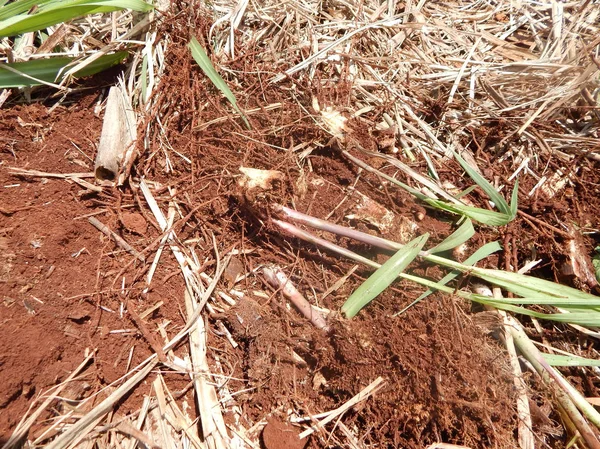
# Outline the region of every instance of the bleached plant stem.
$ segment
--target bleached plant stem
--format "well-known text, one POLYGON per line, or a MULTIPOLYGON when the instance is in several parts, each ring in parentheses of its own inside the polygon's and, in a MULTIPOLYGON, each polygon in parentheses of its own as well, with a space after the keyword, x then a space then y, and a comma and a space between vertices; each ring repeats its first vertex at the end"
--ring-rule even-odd
POLYGON ((597 426, 600 424, 600 414, 571 386, 564 379, 555 369, 548 364, 535 346, 526 334, 518 321, 511 316, 507 316, 505 321, 511 333, 515 343, 518 348, 525 356, 542 378, 545 384, 549 386, 553 391, 560 406, 564 409, 584 440, 588 448, 593 449, 600 449, 600 442, 591 429, 588 423, 577 408, 579 407, 592 422, 597 426))
MULTIPOLYGON (((161 239, 160 244, 157 250, 152 264, 148 272, 146 280, 146 290, 149 289, 152 280, 157 267, 165 245, 171 234, 166 232, 161 239)), ((172 228, 175 216, 175 211, 170 207, 167 220, 167 230, 172 228)))
MULTIPOLYGON (((405 247, 402 244, 339 225, 307 215, 283 206, 276 205, 274 210, 279 211, 292 220, 320 230, 356 240, 387 251, 397 251, 405 247)), ((315 239, 315 243, 325 247, 332 245, 330 249, 345 256, 375 268, 379 268, 379 265, 365 258, 325 240, 314 236, 288 223, 275 219, 271 221, 283 229, 305 240, 311 241, 315 239)), ((466 270, 470 268, 452 260, 429 254, 425 251, 420 251, 419 255, 424 259, 430 262, 454 269, 461 269, 466 270)))
POLYGON ((310 304, 296 288, 281 269, 277 267, 265 267, 263 270, 263 274, 266 280, 274 287, 281 290, 285 297, 289 299, 302 314, 306 318, 316 327, 326 332, 330 332, 330 328, 328 325, 324 316, 310 304))
POLYGON ((68 386, 71 381, 83 370, 95 355, 95 351, 86 356, 82 363, 70 374, 66 380, 56 387, 52 394, 47 395, 47 397, 31 416, 27 417, 26 415, 22 418, 9 439, 2 448, 7 449, 16 445, 24 438, 31 427, 44 410, 46 409, 55 398, 59 396, 63 389, 68 386))
MULTIPOLYGON (((216 391, 213 385, 207 383, 207 376, 209 373, 209 367, 207 359, 206 331, 203 320, 200 316, 190 330, 189 336, 190 344, 190 350, 193 367, 192 381, 193 379, 197 405, 200 413, 200 417, 204 438, 209 442, 209 446, 218 449, 223 449, 229 446, 229 439, 223 418, 216 391)), ((201 307, 187 291, 184 290, 186 310, 188 317, 193 317, 195 309, 201 307)))
POLYGON ((76 446, 113 408, 117 402, 121 400, 128 393, 151 372, 158 363, 158 358, 154 356, 146 360, 131 371, 135 373, 129 379, 83 417, 73 425, 64 433, 58 437, 47 446, 48 449, 63 449, 76 446))
MULTIPOLYGON (((200 282, 196 277, 192 268, 196 268, 191 260, 187 258, 179 246, 175 243, 177 238, 175 232, 171 231, 168 235, 168 241, 171 249, 176 259, 179 264, 185 279, 188 289, 200 297, 202 296, 202 291, 200 287, 200 282)), ((169 225, 167 220, 143 178, 140 182, 140 188, 146 201, 163 232, 167 231, 169 225)))
MULTIPOLYGON (((272 223, 276 225, 291 236, 304 240, 334 253, 358 262, 375 269, 380 268, 380 264, 333 243, 312 234, 286 222, 280 220, 272 219, 272 223)), ((423 278, 405 273, 400 273, 397 277, 420 284, 438 291, 463 297, 469 299, 473 296, 471 293, 460 291, 423 278)), ((447 260, 449 259, 438 258, 452 263, 467 270, 473 267, 469 267, 447 260)))
POLYGON ((333 233, 337 235, 348 237, 381 249, 392 251, 397 251, 401 249, 403 245, 392 241, 358 231, 320 219, 316 218, 281 205, 275 205, 274 210, 280 212, 293 221, 301 223, 314 228, 333 233))
MULTIPOLYGON (((504 332, 505 344, 513 373, 513 381, 517 395, 517 415, 519 420, 518 425, 518 441, 521 449, 535 449, 535 437, 532 431, 533 427, 526 386, 516 350, 513 336, 510 327, 510 322, 505 311, 497 310, 497 312, 504 324, 504 332)), ((493 297, 497 298, 501 297, 500 288, 493 288, 493 297)))
POLYGON ((289 223, 275 219, 274 218, 271 222, 291 236, 296 237, 326 249, 335 253, 373 268, 379 268, 381 265, 342 247, 312 234, 289 223))
POLYGON ((355 405, 365 400, 384 386, 384 378, 379 377, 348 401, 336 409, 328 413, 327 416, 320 421, 318 421, 316 425, 311 427, 300 434, 299 437, 301 439, 305 438, 314 432, 344 413, 355 405))

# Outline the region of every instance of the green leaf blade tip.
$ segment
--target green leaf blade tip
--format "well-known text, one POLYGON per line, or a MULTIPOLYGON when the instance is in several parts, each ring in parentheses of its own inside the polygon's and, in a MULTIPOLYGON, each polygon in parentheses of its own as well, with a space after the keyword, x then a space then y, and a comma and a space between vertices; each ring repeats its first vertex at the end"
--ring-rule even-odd
POLYGON ((241 117, 247 129, 252 129, 245 115, 237 105, 237 100, 225 81, 218 73, 207 54, 196 38, 194 36, 188 44, 194 59, 206 76, 210 79, 214 86, 220 90, 231 104, 234 109, 241 117))
POLYGON ((342 311, 346 317, 351 318, 355 316, 358 312, 374 299, 390 285, 408 266, 418 255, 425 244, 429 237, 428 232, 410 242, 397 252, 367 279, 348 299, 342 307, 342 311))

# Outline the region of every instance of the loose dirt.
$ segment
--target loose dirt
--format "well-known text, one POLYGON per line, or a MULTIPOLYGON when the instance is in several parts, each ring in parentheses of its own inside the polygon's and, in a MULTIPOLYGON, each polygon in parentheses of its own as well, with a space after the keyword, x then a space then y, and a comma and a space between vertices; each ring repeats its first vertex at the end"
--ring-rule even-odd
MULTIPOLYGON (((79 97, 76 103, 48 114, 48 107, 42 104, 14 107, 2 113, 0 119, 5 142, 3 147, 1 239, 3 259, 0 313, 4 338, 0 340, 0 429, 5 440, 33 399, 66 378, 83 360, 86 349, 97 351, 94 362, 81 379, 80 390, 70 393, 75 403, 117 380, 130 367, 152 352, 131 319, 121 315, 122 303, 143 312, 160 298, 166 303, 148 319, 155 333, 156 324, 166 320, 183 325, 179 311, 184 286, 173 262, 166 262, 159 271, 157 287, 142 299, 129 276, 136 276, 135 268, 126 272, 124 294, 120 282, 112 286, 115 275, 132 259, 86 221, 91 214, 122 234, 135 248, 142 249, 159 235, 138 210, 132 195, 114 190, 98 196, 60 178, 12 176, 8 166, 63 174, 90 171, 94 149, 100 133, 101 118, 94 115, 97 92, 79 97)), ((386 379, 385 389, 345 416, 346 426, 356 429, 365 443, 388 441, 395 446, 414 447, 437 441, 461 442, 478 446, 510 447, 515 424, 513 395, 505 361, 489 345, 495 345, 471 324, 463 305, 450 300, 435 300, 421 304, 400 318, 381 318, 408 302, 418 291, 412 286, 397 285, 397 293, 387 293, 357 321, 336 320, 331 336, 314 330, 276 294, 271 299, 247 297, 221 317, 240 346, 233 351, 226 339, 211 334, 209 344, 219 351, 221 363, 230 368, 230 391, 247 391, 236 397, 249 423, 261 421, 267 413, 284 413, 291 408, 308 415, 338 407, 380 375, 386 379), (304 362, 294 359, 294 351, 304 362)), ((197 222, 180 236, 185 239, 195 236, 200 222, 209 226, 225 249, 229 242, 239 242, 252 253, 238 262, 241 273, 267 261, 290 265, 292 277, 302 291, 323 292, 352 265, 297 242, 283 251, 274 246, 282 238, 261 228, 235 193, 226 193, 235 186, 233 176, 217 177, 222 168, 209 167, 194 175, 215 187, 191 189, 191 204, 205 204, 195 216, 197 222), (214 195, 220 184, 223 193, 214 195)), ((346 195, 336 184, 350 184, 356 175, 346 164, 325 153, 312 157, 313 173, 306 174, 306 191, 296 206, 318 216, 332 210, 346 195)), ((195 159, 221 159, 234 170, 242 164, 253 165, 266 157, 237 153, 235 160, 226 148, 217 152, 205 149, 182 153, 195 159)), ((320 303, 335 310, 368 272, 357 270, 359 276, 320 303)), ((290 429, 272 420, 262 436, 266 447, 290 429)), ((119 409, 120 414, 135 411, 148 387, 141 387, 119 409)), ((280 168, 286 157, 272 150, 270 168, 280 168)), ((174 390, 184 389, 187 383, 178 375, 168 376, 174 390)), ((327 435, 312 438, 312 447, 329 446, 327 435)), ((46 418, 62 410, 67 404, 58 402, 46 418)), ((281 185, 280 201, 285 202, 288 187, 281 185)), ((384 194, 375 191, 374 197, 384 202, 384 194)), ((400 230, 404 221, 398 218, 395 230, 400 230)), ((32 428, 33 434, 40 433, 43 425, 32 428)), ((449 225, 438 231, 441 239, 449 225)), ((367 231, 370 223, 357 223, 367 231)), ((403 217, 412 222, 410 210, 403 217)), ((193 403, 190 391, 185 399, 193 403)))
MULTIPOLYGON (((277 90, 264 88, 257 73, 249 71, 241 101, 243 110, 280 102, 280 109, 251 116, 252 131, 244 130, 219 95, 193 65, 186 48, 188 28, 174 21, 169 26, 174 40, 156 109, 148 115, 150 149, 142 150, 132 181, 123 188, 107 188, 99 195, 64 179, 11 175, 10 167, 58 173, 90 172, 102 121, 94 111, 99 99, 98 89, 73 97, 71 103, 49 112, 52 101, 10 107, 0 111, 1 148, 0 191, 0 324, 0 439, 6 440, 32 400, 66 378, 84 360, 86 351, 96 351, 92 362, 65 400, 56 400, 30 432, 39 436, 54 417, 86 397, 96 404, 105 393, 94 396, 152 353, 153 349, 184 326, 184 283, 175 261, 165 251, 150 291, 144 293, 146 269, 86 221, 93 215, 139 250, 152 255, 161 232, 138 192, 137 181, 142 174, 161 185, 155 193, 161 207, 174 198, 186 221, 176 225, 180 241, 195 242, 195 252, 207 271, 214 271, 213 235, 220 254, 240 250, 219 286, 242 290, 246 295, 231 308, 219 303, 207 317, 210 369, 228 378, 226 385, 247 429, 263 422, 262 443, 266 449, 346 446, 332 426, 302 442, 296 439, 302 427, 288 423, 289 415, 311 416, 338 407, 379 376, 386 380, 383 389, 345 414, 340 421, 364 446, 418 448, 441 441, 477 448, 516 448, 515 391, 502 344, 493 338, 499 325, 460 299, 432 295, 397 318, 392 315, 414 300, 423 290, 407 282, 398 282, 351 321, 331 314, 332 333, 317 331, 264 282, 256 268, 266 264, 279 264, 307 299, 335 312, 370 272, 359 267, 344 284, 324 297, 334 283, 352 269, 352 263, 282 234, 265 222, 273 201, 313 215, 403 242, 429 231, 432 244, 442 241, 456 226, 450 219, 424 209, 406 193, 382 186, 380 180, 345 161, 304 111, 311 98, 290 99, 277 90), (241 166, 282 171, 284 177, 269 191, 248 198, 238 187, 241 166), (361 194, 373 201, 366 210, 387 211, 392 215, 364 212, 361 194), (218 329, 221 322, 229 330, 236 347, 218 329), (143 325, 130 317, 129 309, 143 316, 143 325), (161 128, 154 121, 156 110, 162 114, 161 128), (173 151, 164 152, 164 140, 173 151), (203 125, 220 118, 218 125, 203 125)), ((504 231, 481 230, 481 240, 505 239, 513 252, 489 259, 488 264, 503 267, 506 261, 520 263, 532 246, 549 262, 537 273, 552 278, 565 254, 552 230, 533 235, 534 222, 520 218, 504 231)), ((587 187, 555 202, 556 220, 591 221, 599 212, 585 196, 597 192, 598 178, 585 169, 574 183, 587 187)), ((193 390, 184 374, 161 373, 182 406, 195 417, 193 390)), ((117 416, 135 413, 154 379, 154 373, 117 407, 117 416)), ((556 432, 542 395, 536 401, 538 434, 556 432)), ((351 91, 345 85, 318 90, 319 100, 343 103, 351 91)), ((321 234, 365 256, 385 261, 385 255, 346 239, 321 234)), ((551 209, 521 194, 523 211, 541 218, 551 209)), ((354 123, 354 137, 368 149, 377 150, 370 133, 354 123)), ((416 263, 410 270, 420 275, 438 277, 441 271, 416 263)), ((502 126, 492 123, 481 131, 481 145, 491 144, 485 140, 502 126)), ((238 62, 239 68, 256 63, 251 49, 238 62)), ((488 178, 507 176, 499 164, 493 164, 488 178)), ((456 185, 462 189, 459 167, 450 162, 446 170, 456 173, 456 185)), ((545 441, 559 443, 564 436, 556 433, 545 441)), ((226 421, 237 419, 227 405, 226 421)), ((183 358, 188 350, 181 346, 175 352, 183 358)), ((207 24, 200 22, 196 32, 201 35, 207 24)))

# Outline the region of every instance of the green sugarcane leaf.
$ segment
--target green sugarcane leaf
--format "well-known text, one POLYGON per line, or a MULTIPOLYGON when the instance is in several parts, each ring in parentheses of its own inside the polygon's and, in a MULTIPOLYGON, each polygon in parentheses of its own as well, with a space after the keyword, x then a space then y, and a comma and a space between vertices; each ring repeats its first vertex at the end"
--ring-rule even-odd
POLYGON ((566 286, 553 282, 527 275, 499 270, 478 268, 474 267, 469 270, 471 274, 518 295, 524 297, 549 296, 547 297, 590 299, 597 299, 598 297, 571 287, 566 286))
POLYGON ((593 366, 600 366, 600 360, 581 357, 573 355, 564 355, 540 353, 550 366, 558 366, 563 367, 570 366, 574 367, 593 366))
POLYGON ((447 251, 455 248, 467 241, 475 234, 475 231, 471 220, 467 217, 459 228, 455 230, 452 234, 445 239, 439 244, 426 252, 434 254, 447 251))
POLYGON ((53 25, 67 21, 75 17, 97 13, 112 12, 119 8, 111 8, 91 6, 78 6, 80 7, 67 8, 63 11, 52 10, 42 14, 27 15, 23 15, 8 19, 0 23, 0 37, 14 36, 33 31, 41 30, 53 25))
POLYGON ((2 21, 11 18, 28 11, 35 6, 41 6, 52 1, 53 0, 18 0, 6 5, 5 3, 0 9, 0 21, 2 21))
POLYGON ((511 215, 503 213, 475 207, 471 206, 447 203, 439 200, 435 200, 427 198, 423 201, 438 209, 468 217, 477 222, 490 226, 502 226, 508 223, 513 219, 511 215))
MULTIPOLYGON (((152 9, 152 5, 141 0, 64 0, 45 2, 34 2, 39 8, 31 14, 23 13, 10 15, 4 9, 0 9, 0 17, 5 17, 0 22, 0 37, 14 36, 28 32, 40 30, 56 24, 65 22, 80 17, 91 14, 109 12, 125 9, 131 9, 137 11, 146 12, 152 9)), ((30 4, 29 0, 15 9, 21 11, 22 7, 30 4)), ((12 4, 4 8, 10 8, 12 4)))
POLYGON ((533 297, 511 298, 493 298, 494 301, 515 305, 541 305, 557 307, 573 312, 578 311, 583 312, 589 309, 598 309, 600 312, 600 297, 586 298, 566 298, 542 296, 535 296, 533 297))
POLYGON ((349 318, 354 317, 357 313, 390 285, 408 266, 418 255, 429 237, 428 232, 410 242, 397 252, 368 278, 348 299, 342 307, 342 312, 349 318))
POLYGON ((473 180, 489 197, 494 203, 499 212, 512 218, 508 221, 512 221, 516 213, 516 188, 513 193, 510 207, 502 195, 482 176, 474 169, 457 153, 453 152, 454 156, 464 170, 473 180))
POLYGON ((226 83, 216 70, 212 63, 212 62, 202 47, 194 36, 188 45, 190 49, 193 57, 196 62, 211 81, 215 87, 216 87, 224 94, 235 110, 239 113, 247 128, 252 129, 246 117, 238 106, 234 95, 226 83))
MULTIPOLYGON (((21 87, 39 85, 46 83, 59 83, 67 68, 78 58, 60 57, 53 58, 34 60, 9 64, 0 64, 0 88, 6 88, 21 87), (7 69, 9 67, 21 73, 16 73, 7 69)), ((98 73, 109 68, 125 59, 128 54, 127 52, 118 52, 116 53, 102 56, 81 70, 75 73, 75 77, 83 77, 98 73)))
POLYGON ((516 217, 518 209, 518 178, 517 180, 516 178, 515 183, 511 197, 510 209, 512 218, 514 219, 516 217))
POLYGON ((517 273, 498 270, 473 267, 468 267, 458 262, 442 258, 431 254, 427 259, 431 262, 472 275, 511 292, 523 297, 541 297, 546 296, 550 298, 567 298, 592 299, 598 299, 598 297, 577 289, 535 277, 517 273))
POLYGON ((600 312, 553 313, 553 314, 536 312, 525 308, 510 305, 494 301, 477 301, 494 307, 499 309, 540 319, 545 320, 560 322, 568 324, 574 324, 589 327, 600 327, 600 312))
MULTIPOLYGON (((433 179, 439 183, 440 179, 434 164, 431 158, 427 152, 421 150, 421 154, 425 160, 430 174, 433 179)), ((413 158, 414 160, 414 155, 413 158)))
POLYGON ((477 185, 472 185, 461 192, 455 195, 454 195, 456 199, 460 199, 469 194, 477 188, 477 185))
MULTIPOLYGON (((482 246, 463 262, 462 265, 467 266, 472 266, 481 260, 502 249, 502 248, 499 242, 491 242, 482 246)), ((435 291, 439 290, 449 282, 462 273, 457 270, 453 270, 445 276, 436 284, 438 289, 430 288, 402 310, 396 313, 394 316, 398 316, 431 294, 435 291)))
POLYGON ((508 304, 501 299, 492 298, 467 292, 460 292, 459 296, 469 300, 514 313, 529 316, 540 319, 565 323, 570 324, 575 324, 588 327, 600 327, 600 311, 588 310, 583 312, 563 313, 543 313, 534 311, 526 308, 508 304))
POLYGON ((592 261, 593 266, 595 271, 595 275, 596 279, 600 282, 600 247, 596 247, 595 250, 596 254, 593 256, 592 261))
MULTIPOLYGON (((405 190, 420 200, 424 202, 433 208, 459 215, 467 217, 473 220, 489 226, 501 226, 510 222, 514 217, 508 214, 488 210, 460 204, 453 204, 437 199, 430 198, 415 189, 388 175, 375 169, 375 171, 378 175, 399 187, 405 190)), ((372 171, 374 169, 353 157, 348 153, 344 151, 345 156, 358 165, 372 171)))

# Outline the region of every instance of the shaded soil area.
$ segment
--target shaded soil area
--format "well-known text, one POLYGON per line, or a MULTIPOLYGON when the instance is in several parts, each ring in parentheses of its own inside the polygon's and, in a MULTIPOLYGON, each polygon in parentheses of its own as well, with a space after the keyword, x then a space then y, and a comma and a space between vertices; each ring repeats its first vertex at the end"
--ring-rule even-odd
MULTIPOLYGON (((38 174, 14 176, 9 167, 56 173, 90 172, 102 122, 94 110, 100 93, 88 92, 50 113, 47 104, 16 105, 0 112, 0 258, 0 325, 0 439, 6 440, 33 399, 63 380, 84 360, 86 351, 96 351, 93 361, 64 398, 55 400, 31 431, 33 437, 41 435, 52 419, 89 397, 86 408, 98 403, 129 369, 142 361, 184 326, 184 279, 171 253, 165 251, 149 291, 144 281, 149 265, 136 261, 88 223, 87 217, 94 216, 151 259, 162 233, 139 193, 140 176, 152 181, 154 195, 165 212, 172 203, 178 207, 177 235, 207 272, 215 273, 215 251, 232 256, 219 289, 244 293, 232 303, 212 300, 207 315, 210 368, 227 380, 215 384, 231 393, 239 415, 226 403, 226 419, 249 428, 264 422, 261 444, 268 448, 303 447, 290 433, 299 434, 302 427, 288 423, 290 416, 310 416, 339 407, 380 376, 386 382, 381 390, 344 414, 340 422, 358 441, 368 446, 420 448, 439 441, 477 448, 516 448, 516 401, 510 369, 502 345, 489 335, 498 325, 485 314, 473 314, 470 305, 457 298, 431 296, 397 318, 392 316, 420 295, 423 289, 407 282, 397 282, 353 320, 342 319, 336 311, 371 272, 283 233, 270 220, 275 203, 403 243, 428 231, 431 245, 440 242, 457 227, 452 218, 426 209, 405 192, 397 190, 342 158, 327 136, 304 111, 314 102, 308 95, 284 96, 289 84, 278 90, 265 88, 256 72, 249 70, 240 103, 245 110, 279 104, 275 112, 263 111, 248 117, 253 128, 247 131, 189 58, 187 25, 168 23, 173 41, 166 72, 153 111, 144 118, 148 148, 139 143, 140 156, 128 185, 95 193, 71 181, 38 174), (310 301, 332 312, 328 319, 333 329, 328 335, 312 327, 260 274, 260 267, 277 264, 310 301), (240 167, 277 170, 281 175, 270 188, 250 193, 240 190, 240 167), (232 332, 230 341, 220 325, 232 332)), ((504 230, 482 228, 467 253, 483 242, 499 239, 506 243, 504 252, 486 259, 489 267, 519 267, 533 252, 545 262, 534 274, 565 279, 560 266, 568 257, 563 245, 565 238, 546 226, 546 233, 535 233, 536 220, 519 218, 504 230)), ((549 222, 556 229, 561 221, 593 227, 599 211, 587 195, 597 193, 599 179, 591 162, 576 178, 572 196, 556 198, 549 222)), ((195 416, 193 392, 186 375, 166 371, 161 374, 179 402, 195 416)), ((151 388, 155 372, 117 407, 117 416, 134 415, 151 388)), ((555 420, 542 396, 536 398, 540 416, 537 434, 549 434, 546 442, 559 444, 567 436, 551 432, 555 420)), ((319 103, 346 104, 351 90, 344 83, 317 90, 319 103)), ((342 446, 348 443, 331 426, 307 439, 311 448, 342 446)), ((382 263, 387 256, 370 247, 322 232, 318 235, 382 263)), ((523 211, 542 220, 550 208, 526 196, 527 180, 519 194, 523 211)), ((362 122, 350 123, 351 135, 370 151, 379 150, 362 122)), ((443 271, 415 261, 409 272, 438 279, 443 271)), ((454 173, 456 186, 461 187, 461 171, 454 162, 444 162, 440 174, 454 173)), ((251 50, 237 61, 239 68, 260 66, 251 50)), ((497 164, 490 164, 489 178, 511 176, 497 164)), ((206 35, 206 23, 200 22, 196 35, 206 35)), ((187 347, 177 347, 175 354, 185 359, 187 347)), ((593 237, 584 236, 584 246, 593 248, 593 237)), ((381 163, 381 170, 394 175, 393 168, 381 163)), ((474 194, 472 200, 484 204, 485 200, 474 194)), ((309 92, 312 86, 303 86, 297 92, 309 92)))

